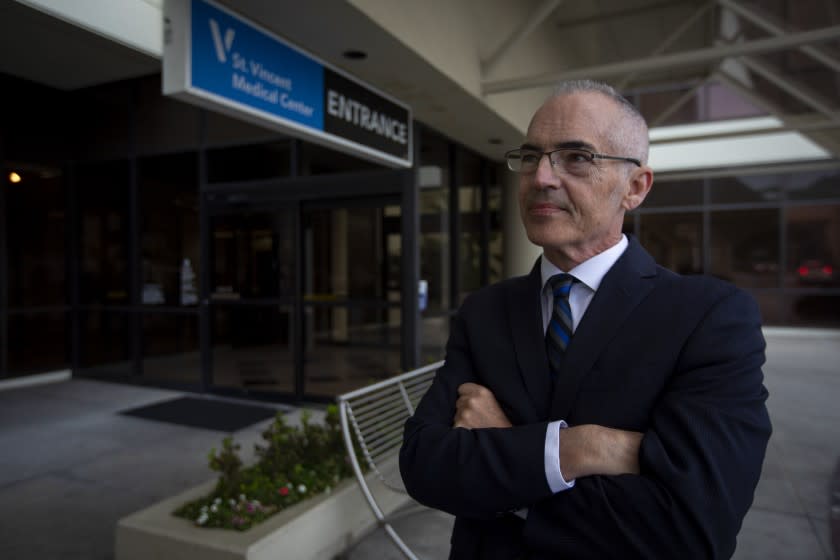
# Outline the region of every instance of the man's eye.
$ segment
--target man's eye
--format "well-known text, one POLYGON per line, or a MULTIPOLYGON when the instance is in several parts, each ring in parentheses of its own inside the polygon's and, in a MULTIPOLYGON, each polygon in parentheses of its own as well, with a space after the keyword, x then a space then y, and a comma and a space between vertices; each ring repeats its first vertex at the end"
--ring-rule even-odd
POLYGON ((562 154, 564 162, 570 164, 579 164, 584 163, 590 161, 587 152, 573 151, 563 151, 562 154))
POLYGON ((539 154, 531 153, 521 153, 521 159, 522 163, 527 164, 531 164, 535 163, 539 160, 540 156, 539 154))

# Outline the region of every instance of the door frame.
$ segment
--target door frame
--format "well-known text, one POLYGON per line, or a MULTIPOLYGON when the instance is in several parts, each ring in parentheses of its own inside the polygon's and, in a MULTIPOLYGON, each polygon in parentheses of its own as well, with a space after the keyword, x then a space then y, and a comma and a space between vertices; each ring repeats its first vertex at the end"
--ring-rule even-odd
POLYGON ((279 178, 253 181, 203 184, 201 194, 201 294, 200 333, 202 388, 208 392, 241 396, 247 393, 249 398, 300 402, 304 400, 332 402, 332 397, 309 396, 305 392, 305 374, 303 360, 303 295, 302 214, 305 208, 341 208, 356 205, 369 206, 372 201, 399 203, 402 209, 401 218, 401 302, 401 360, 404 371, 415 367, 419 353, 419 316, 416 280, 419 269, 417 201, 414 170, 384 170, 279 178), (210 338, 210 285, 211 219, 215 216, 257 212, 272 212, 293 207, 295 259, 295 285, 293 298, 294 348, 294 390, 293 394, 253 391, 218 386, 213 383, 212 349, 210 338))

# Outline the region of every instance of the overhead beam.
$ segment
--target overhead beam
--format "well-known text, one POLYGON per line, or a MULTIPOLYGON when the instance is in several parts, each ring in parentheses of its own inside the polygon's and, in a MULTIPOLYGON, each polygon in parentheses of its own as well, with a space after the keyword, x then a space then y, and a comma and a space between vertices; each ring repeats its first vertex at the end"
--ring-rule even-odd
MULTIPOLYGON (((783 119, 784 110, 776 103, 768 99, 764 96, 748 85, 721 65, 713 75, 713 79, 722 82, 753 104, 779 119, 783 119)), ((734 60, 729 62, 740 64, 740 60, 736 61, 734 60)))
MULTIPOLYGON (((710 0, 699 7, 690 17, 685 20, 664 39, 654 50, 649 53, 649 57, 661 54, 664 52, 691 27, 710 9, 715 5, 715 0, 710 0)), ((625 89, 629 84, 640 72, 633 72, 622 78, 615 86, 618 91, 625 89)))
POLYGON ((553 13, 563 0, 545 0, 518 29, 511 33, 487 59, 481 62, 481 67, 482 75, 486 75, 490 73, 498 63, 510 50, 527 37, 553 13))
POLYGON ((669 118, 674 113, 678 110, 687 102, 694 97, 695 97, 699 89, 706 85, 708 78, 706 78, 684 93, 674 102, 649 122, 651 128, 659 126, 669 118))
MULTIPOLYGON (((739 3, 733 0, 717 0, 718 4, 728 9, 771 34, 777 36, 783 36, 787 33, 785 29, 773 21, 768 17, 759 13, 752 9, 743 6, 739 3)), ((835 72, 840 72, 840 61, 817 47, 810 45, 800 45, 798 49, 815 60, 830 68, 835 72)))
POLYGON ((483 82, 483 94, 498 93, 549 86, 561 80, 580 79, 603 79, 627 73, 666 70, 687 66, 714 62, 729 57, 766 53, 790 48, 805 44, 822 42, 840 38, 840 25, 764 39, 727 45, 722 45, 647 58, 575 69, 564 72, 543 74, 538 76, 483 82))
POLYGON ((694 141, 737 137, 761 135, 792 131, 801 132, 813 132, 836 129, 840 129, 840 122, 823 120, 824 121, 800 125, 790 124, 759 128, 721 132, 700 134, 659 139, 650 141, 650 146, 657 145, 694 141))
MULTIPOLYGON (((776 103, 772 102, 736 77, 732 76, 725 68, 720 67, 716 73, 716 79, 726 84, 754 104, 762 108, 789 126, 793 127, 804 133, 816 131, 817 135, 810 134, 809 138, 831 153, 840 155, 835 142, 819 137, 820 130, 807 130, 808 126, 815 124, 797 116, 786 115, 776 103)), ((840 121, 840 112, 829 115, 827 121, 832 122, 840 121)), ((736 61, 741 64, 741 58, 736 61)))
POLYGON ((786 162, 773 165, 756 165, 685 171, 660 172, 655 176, 659 182, 669 181, 684 181, 698 179, 709 179, 721 177, 729 177, 735 175, 756 175, 831 170, 840 169, 840 163, 836 160, 815 162, 795 163, 786 162))
POLYGON ((793 80, 788 77, 781 74, 765 63, 751 57, 744 56, 739 59, 744 66, 767 80, 813 109, 833 119, 834 111, 833 107, 823 100, 806 86, 793 80))

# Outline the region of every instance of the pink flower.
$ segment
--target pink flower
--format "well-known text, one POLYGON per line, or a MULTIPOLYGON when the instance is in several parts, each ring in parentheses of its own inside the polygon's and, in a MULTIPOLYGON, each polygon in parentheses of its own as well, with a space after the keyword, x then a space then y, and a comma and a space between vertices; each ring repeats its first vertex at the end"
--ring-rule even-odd
POLYGON ((278 489, 278 493, 282 496, 286 496, 289 494, 289 490, 288 487, 284 486, 283 486, 279 488, 278 489))

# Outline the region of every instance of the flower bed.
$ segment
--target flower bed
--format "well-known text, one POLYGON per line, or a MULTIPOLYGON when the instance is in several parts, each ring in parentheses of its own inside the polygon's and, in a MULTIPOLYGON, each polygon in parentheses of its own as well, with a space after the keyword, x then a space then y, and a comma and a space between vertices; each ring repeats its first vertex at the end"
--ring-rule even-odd
POLYGON ((192 520, 197 526, 241 530, 246 530, 288 507, 323 492, 329 493, 342 479, 352 476, 352 470, 346 456, 336 407, 332 406, 327 409, 324 425, 311 423, 308 411, 303 413, 300 427, 286 425, 283 414, 278 414, 271 426, 262 434, 265 444, 256 446, 257 463, 244 469, 238 454, 239 447, 230 437, 223 440, 221 451, 211 450, 209 457, 210 468, 219 473, 218 482, 210 493, 180 506, 173 512, 177 516, 192 520))
MULTIPOLYGON (((210 467, 219 473, 218 479, 199 486, 121 519, 117 524, 115 554, 116 560, 201 558, 205 560, 317 559, 330 558, 341 552, 376 525, 374 517, 354 480, 343 479, 351 473, 342 441, 335 408, 330 408, 323 425, 309 423, 309 415, 303 414, 300 428, 287 426, 281 416, 262 434, 266 445, 256 447, 257 463, 244 469, 238 455, 238 446, 230 439, 224 440, 221 450, 210 452, 210 467)), ((383 494, 379 504, 387 514, 410 502, 407 496, 387 491, 375 477, 368 475, 368 484, 374 492, 383 494)))

